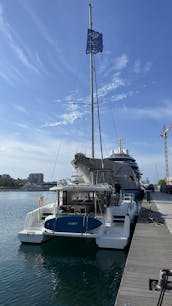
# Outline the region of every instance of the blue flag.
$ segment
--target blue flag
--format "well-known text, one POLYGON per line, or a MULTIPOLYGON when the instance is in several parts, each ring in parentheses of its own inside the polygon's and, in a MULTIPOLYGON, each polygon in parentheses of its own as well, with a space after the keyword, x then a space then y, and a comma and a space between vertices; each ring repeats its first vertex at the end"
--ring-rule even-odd
POLYGON ((100 33, 90 29, 88 29, 87 41, 86 54, 91 53, 95 53, 93 54, 100 52, 104 51, 103 50, 103 35, 100 33))

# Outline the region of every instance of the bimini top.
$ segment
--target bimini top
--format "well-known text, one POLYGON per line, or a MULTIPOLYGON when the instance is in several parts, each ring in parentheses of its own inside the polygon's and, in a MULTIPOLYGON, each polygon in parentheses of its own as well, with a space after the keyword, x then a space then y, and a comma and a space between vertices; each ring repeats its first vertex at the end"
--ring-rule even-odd
POLYGON ((50 187, 50 191, 61 191, 59 190, 66 191, 76 191, 85 192, 83 191, 92 192, 102 192, 107 191, 107 192, 112 190, 112 187, 110 185, 106 184, 99 184, 95 185, 91 184, 70 184, 64 185, 60 184, 60 185, 55 186, 51 188, 50 187))

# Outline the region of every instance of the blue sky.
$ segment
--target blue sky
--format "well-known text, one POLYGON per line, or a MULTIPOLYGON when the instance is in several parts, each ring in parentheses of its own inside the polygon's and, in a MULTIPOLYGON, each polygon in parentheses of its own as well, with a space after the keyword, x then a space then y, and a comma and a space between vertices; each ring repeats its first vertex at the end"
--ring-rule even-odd
MULTIPOLYGON (((85 53, 88 22, 88 0, 0 0, 0 112, 1 116, 0 125, 0 174, 7 173, 14 177, 26 178, 32 172, 43 172, 46 180, 68 177, 75 172, 70 163, 76 151, 90 155, 91 150, 90 111, 89 92, 90 88, 89 79, 89 56, 85 53)), ((136 159, 143 173, 143 180, 147 177, 154 183, 159 178, 165 177, 164 154, 163 140, 159 136, 165 123, 167 127, 172 124, 172 21, 171 17, 172 1, 149 0, 151 1, 139 0, 124 1, 118 0, 93 0, 93 29, 103 33, 104 51, 95 55, 100 108, 104 156, 108 155, 117 145, 117 139, 123 138, 125 146, 136 159)), ((172 176, 172 132, 168 133, 169 171, 172 176)), ((96 157, 100 156, 99 151, 98 130, 96 126, 95 132, 96 146, 96 157)))

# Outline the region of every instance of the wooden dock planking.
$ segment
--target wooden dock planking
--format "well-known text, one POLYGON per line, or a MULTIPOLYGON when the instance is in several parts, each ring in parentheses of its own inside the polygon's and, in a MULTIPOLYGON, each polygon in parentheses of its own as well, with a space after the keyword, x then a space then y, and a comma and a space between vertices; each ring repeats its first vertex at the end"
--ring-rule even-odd
MULTIPOLYGON (((151 213, 149 209, 150 205, 145 200, 143 203, 141 212, 136 226, 129 252, 127 259, 126 264, 117 297, 115 306, 152 306, 157 304, 160 292, 156 291, 149 291, 149 279, 158 279, 159 275, 160 269, 167 268, 172 269, 172 236, 165 224, 158 224, 157 222, 149 223, 148 219, 151 213), (146 217, 144 216, 146 211, 146 217)), ((172 306, 172 291, 167 291, 166 290, 162 306, 172 306)), ((157 209, 155 204, 156 200, 155 199, 153 204, 151 204, 152 210, 156 213, 157 209)))

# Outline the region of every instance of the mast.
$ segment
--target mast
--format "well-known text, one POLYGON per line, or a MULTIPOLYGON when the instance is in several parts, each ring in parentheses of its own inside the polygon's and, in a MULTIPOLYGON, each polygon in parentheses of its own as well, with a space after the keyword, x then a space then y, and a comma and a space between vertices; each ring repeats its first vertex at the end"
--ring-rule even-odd
MULTIPOLYGON (((94 158, 94 92, 93 75, 93 53, 91 50, 90 55, 90 93, 91 109, 91 122, 92 138, 92 158, 94 158)), ((89 4, 89 29, 93 30, 92 29, 92 6, 93 5, 89 4)))

